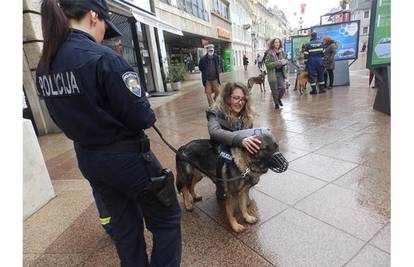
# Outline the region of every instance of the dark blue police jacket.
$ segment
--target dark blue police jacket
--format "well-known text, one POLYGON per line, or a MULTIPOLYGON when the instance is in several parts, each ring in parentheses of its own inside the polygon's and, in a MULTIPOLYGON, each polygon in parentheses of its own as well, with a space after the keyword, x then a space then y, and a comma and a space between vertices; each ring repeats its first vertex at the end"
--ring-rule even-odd
POLYGON ((91 35, 82 31, 73 29, 70 33, 68 38, 59 49, 52 64, 48 74, 42 62, 39 63, 36 73, 36 79, 38 94, 43 97, 52 119, 60 127, 67 137, 80 144, 85 146, 110 144, 117 141, 138 138, 144 134, 143 130, 152 126, 156 119, 144 91, 140 85, 140 79, 127 62, 119 55, 111 49, 97 43, 91 35))
MULTIPOLYGON (((199 68, 201 72, 202 76, 202 80, 203 86, 206 86, 208 78, 208 54, 207 54, 201 58, 199 62, 199 68)), ((216 69, 216 73, 218 82, 220 85, 220 78, 219 74, 221 69, 220 66, 220 62, 219 57, 215 54, 213 54, 213 59, 216 69)))
POLYGON ((324 56, 324 46, 321 40, 317 39, 314 39, 309 42, 305 44, 305 49, 304 54, 305 60, 310 60, 308 61, 317 60, 322 60, 322 59, 324 56))

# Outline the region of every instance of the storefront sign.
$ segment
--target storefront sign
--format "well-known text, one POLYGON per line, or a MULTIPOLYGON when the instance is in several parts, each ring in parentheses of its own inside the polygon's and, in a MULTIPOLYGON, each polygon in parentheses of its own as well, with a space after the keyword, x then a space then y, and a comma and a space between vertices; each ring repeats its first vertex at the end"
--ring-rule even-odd
POLYGON ((225 39, 230 39, 230 32, 222 28, 218 27, 217 26, 217 31, 218 37, 227 38, 225 39))
POLYGON ((374 0, 372 3, 370 28, 368 52, 367 68, 374 68, 383 66, 391 64, 391 15, 390 11, 391 7, 391 0, 374 0))
POLYGON ((358 58, 359 32, 359 21, 353 21, 341 23, 316 26, 312 28, 312 31, 317 33, 319 38, 323 38, 324 36, 328 36, 339 43, 339 47, 337 49, 336 54, 334 59, 337 61, 340 60, 353 60, 358 58))

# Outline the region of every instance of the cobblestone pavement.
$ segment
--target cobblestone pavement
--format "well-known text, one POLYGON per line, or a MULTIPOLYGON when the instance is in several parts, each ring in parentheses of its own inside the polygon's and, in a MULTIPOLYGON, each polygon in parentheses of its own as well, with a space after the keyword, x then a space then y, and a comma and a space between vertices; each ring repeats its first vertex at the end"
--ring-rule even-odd
MULTIPOLYGON (((299 96, 291 87, 285 96, 283 110, 274 111, 270 91, 262 95, 257 87, 253 87, 252 100, 258 116, 254 125, 269 127, 280 143, 281 150, 290 162, 289 170, 282 174, 268 172, 251 191, 252 204, 249 209, 260 219, 256 225, 247 225, 247 230, 239 235, 231 231, 224 214, 224 206, 215 199, 214 186, 208 179, 203 179, 195 189, 203 196, 203 201, 195 203, 194 212, 182 212, 183 253, 181 266, 390 266, 390 117, 371 108, 377 91, 368 87, 368 72, 355 64, 350 72, 351 86, 338 86, 324 94, 299 96)), ((41 136, 39 140, 57 197, 24 222, 24 266, 119 266, 114 244, 101 228, 89 185, 78 170, 72 143, 61 134, 41 136)), ((190 82, 174 96, 150 98, 157 115, 157 125, 172 144, 177 147, 197 138, 208 138, 205 114, 207 102, 200 82, 190 82)), ((149 130, 152 149, 166 167, 175 169, 174 155, 162 142, 153 130, 149 130)), ((251 66, 248 72, 238 71, 223 75, 223 81, 235 80, 244 82, 259 71, 251 66)), ((150 234, 146 231, 146 238, 151 249, 150 234)))

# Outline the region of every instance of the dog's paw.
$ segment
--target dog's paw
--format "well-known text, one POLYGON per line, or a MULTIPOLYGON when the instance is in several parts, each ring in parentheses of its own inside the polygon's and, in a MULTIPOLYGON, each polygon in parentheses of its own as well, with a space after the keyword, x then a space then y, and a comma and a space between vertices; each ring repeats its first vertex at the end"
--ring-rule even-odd
POLYGON ((202 200, 202 196, 197 196, 193 198, 193 200, 194 202, 198 202, 202 200))
POLYGON ((254 224, 257 223, 258 219, 256 217, 249 215, 245 217, 244 216, 245 221, 250 224, 254 224))
POLYGON ((234 232, 235 231, 236 233, 240 233, 244 231, 245 229, 246 228, 242 225, 237 223, 232 225, 231 226, 234 232))
POLYGON ((193 208, 192 204, 187 204, 189 205, 184 205, 186 211, 191 212, 195 209, 193 208))

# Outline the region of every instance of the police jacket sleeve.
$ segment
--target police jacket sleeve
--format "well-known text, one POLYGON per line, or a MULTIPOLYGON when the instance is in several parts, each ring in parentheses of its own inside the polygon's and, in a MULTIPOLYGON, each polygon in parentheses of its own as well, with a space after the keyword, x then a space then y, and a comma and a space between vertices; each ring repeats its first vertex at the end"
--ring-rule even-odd
POLYGON ((149 128, 154 124, 156 120, 155 115, 145 94, 145 92, 141 87, 139 78, 126 61, 121 56, 111 57, 102 56, 97 64, 98 82, 103 92, 101 92, 106 98, 109 108, 117 119, 130 129, 138 131, 149 128))
POLYGON ((221 118, 218 118, 218 114, 215 110, 210 108, 211 109, 207 110, 208 128, 211 140, 213 140, 219 143, 229 146, 238 147, 242 147, 242 138, 237 134, 228 130, 223 129, 223 128, 220 123, 221 118))

